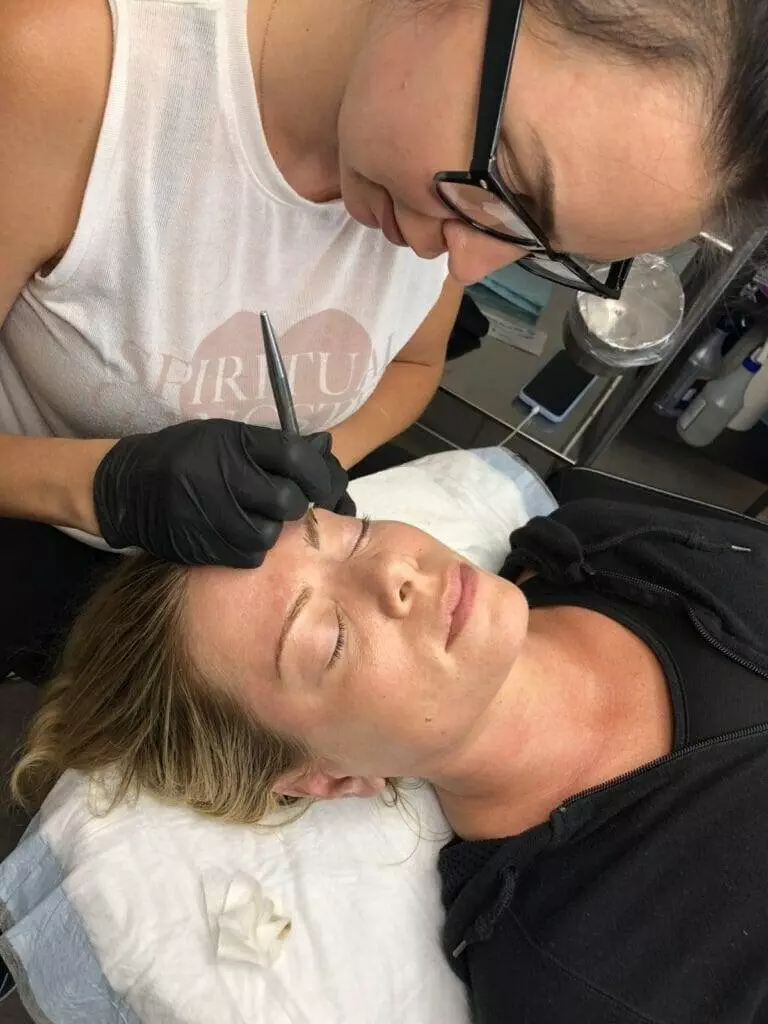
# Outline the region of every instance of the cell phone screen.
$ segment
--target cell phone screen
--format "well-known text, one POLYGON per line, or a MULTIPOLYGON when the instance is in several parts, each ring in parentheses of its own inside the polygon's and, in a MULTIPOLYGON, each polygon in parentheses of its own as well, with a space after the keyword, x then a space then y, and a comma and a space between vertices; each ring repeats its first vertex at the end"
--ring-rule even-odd
POLYGON ((564 351, 559 351, 522 390, 532 404, 538 405, 557 416, 563 416, 579 397, 594 380, 594 376, 574 363, 564 351))

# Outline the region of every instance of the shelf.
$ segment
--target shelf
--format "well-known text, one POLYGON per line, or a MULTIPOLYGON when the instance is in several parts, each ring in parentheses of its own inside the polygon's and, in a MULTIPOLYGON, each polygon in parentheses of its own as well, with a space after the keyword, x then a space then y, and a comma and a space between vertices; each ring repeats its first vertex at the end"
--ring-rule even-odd
POLYGON ((715 236, 702 236, 664 254, 682 275, 689 303, 670 350, 660 362, 619 377, 600 378, 565 421, 554 425, 540 416, 524 424, 531 411, 516 398, 521 389, 562 346, 562 324, 576 293, 570 289, 555 286, 550 301, 536 322, 524 316, 496 296, 485 300, 492 303, 493 320, 502 317, 502 325, 493 329, 479 348, 447 364, 438 392, 419 421, 426 443, 465 448, 503 443, 527 457, 531 450, 567 464, 593 464, 632 418, 674 360, 713 311, 736 275, 750 262, 767 238, 762 228, 742 240, 731 242, 715 236), (531 334, 541 334, 542 351, 533 354, 508 343, 517 334, 528 345, 531 334), (699 250, 719 251, 720 256, 705 265, 693 258, 699 250), (510 435, 519 428, 519 433, 511 440, 510 435))
MULTIPOLYGON (((548 305, 533 328, 530 323, 509 308, 509 322, 524 332, 534 330, 544 336, 543 352, 539 355, 531 354, 489 334, 478 349, 448 363, 437 395, 421 418, 423 426, 460 448, 498 443, 523 423, 531 410, 516 398, 520 390, 562 346, 562 326, 568 307, 574 301, 575 291, 557 286, 548 305)), ((600 378, 567 419, 556 425, 537 415, 516 437, 515 441, 525 442, 564 462, 575 464, 580 433, 616 381, 610 378, 600 378)), ((494 315, 498 316, 500 300, 493 300, 494 315)))

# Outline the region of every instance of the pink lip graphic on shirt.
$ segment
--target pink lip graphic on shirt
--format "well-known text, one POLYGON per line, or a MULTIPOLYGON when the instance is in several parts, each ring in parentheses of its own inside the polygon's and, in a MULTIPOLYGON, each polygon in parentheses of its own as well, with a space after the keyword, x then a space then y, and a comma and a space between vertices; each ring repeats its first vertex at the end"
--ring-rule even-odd
MULTIPOLYGON (((276 425, 277 421, 263 349, 259 319, 256 313, 243 311, 234 315, 202 341, 189 362, 170 355, 164 356, 160 377, 160 389, 166 400, 173 401, 175 390, 182 418, 234 418, 249 422, 276 425)), ((345 418, 359 406, 371 390, 376 378, 371 339, 359 322, 341 310, 329 309, 299 322, 277 337, 287 370, 298 417, 303 429, 320 430, 345 418)))

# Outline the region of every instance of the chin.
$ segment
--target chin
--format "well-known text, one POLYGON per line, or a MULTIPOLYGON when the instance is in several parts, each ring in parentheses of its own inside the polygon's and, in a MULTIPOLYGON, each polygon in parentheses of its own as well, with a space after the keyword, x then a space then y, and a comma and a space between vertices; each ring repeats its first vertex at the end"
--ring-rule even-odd
POLYGON ((463 632, 455 641, 452 648, 464 671, 476 680, 482 676, 493 689, 493 680, 505 680, 517 658, 528 631, 529 611, 527 600, 519 588, 494 574, 481 571, 475 599, 475 609, 463 632))

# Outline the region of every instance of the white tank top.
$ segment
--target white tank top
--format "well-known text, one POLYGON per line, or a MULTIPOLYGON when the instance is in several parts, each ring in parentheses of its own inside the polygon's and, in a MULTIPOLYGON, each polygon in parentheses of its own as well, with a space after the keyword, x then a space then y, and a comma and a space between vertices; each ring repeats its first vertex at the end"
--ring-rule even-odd
POLYGON ((224 417, 276 426, 257 313, 266 308, 274 320, 303 431, 323 430, 349 417, 371 393, 389 362, 409 340, 438 298, 446 273, 445 259, 426 262, 350 219, 341 201, 317 205, 298 196, 281 175, 268 150, 259 115, 246 34, 246 0, 111 0, 114 29, 114 59, 106 112, 76 232, 63 258, 50 275, 29 281, 0 330, 0 431, 39 436, 108 437, 157 429, 186 418, 224 417))

